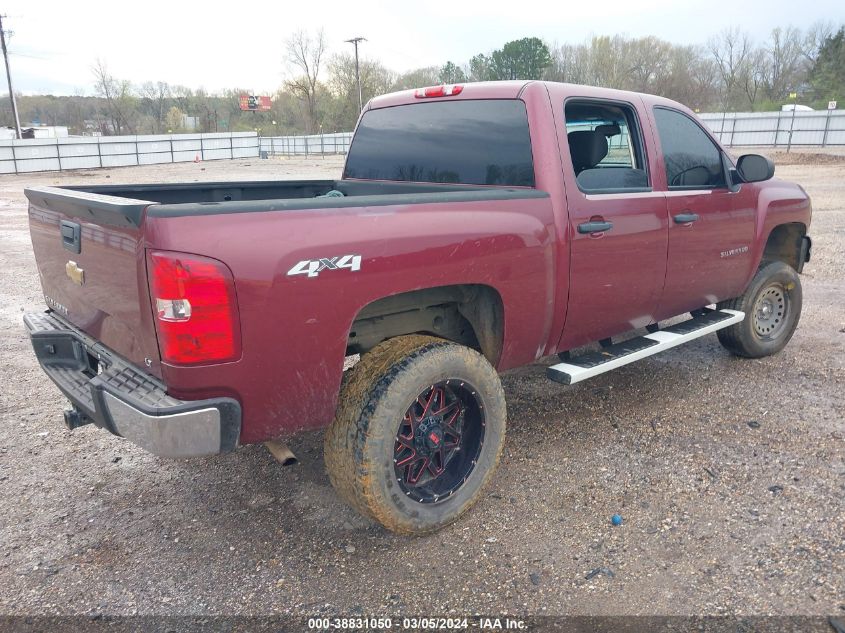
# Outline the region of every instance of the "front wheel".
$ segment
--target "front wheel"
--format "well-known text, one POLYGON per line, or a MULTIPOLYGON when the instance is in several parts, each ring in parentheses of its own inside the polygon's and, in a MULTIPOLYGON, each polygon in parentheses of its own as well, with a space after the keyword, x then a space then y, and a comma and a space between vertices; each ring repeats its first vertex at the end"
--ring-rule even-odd
POLYGON ((717 307, 744 311, 747 317, 741 322, 717 332, 721 344, 735 355, 751 358, 759 358, 776 353, 783 349, 791 338, 798 324, 802 307, 802 289, 798 273, 784 262, 774 261, 762 265, 741 297, 719 303, 717 307))
POLYGON ((438 530, 459 518, 479 497, 499 461, 505 437, 506 405, 498 374, 484 357, 472 349, 432 337, 415 335, 399 337, 383 342, 366 354, 344 379, 337 413, 325 436, 325 459, 330 480, 340 496, 355 509, 393 531, 405 534, 424 534, 438 530))

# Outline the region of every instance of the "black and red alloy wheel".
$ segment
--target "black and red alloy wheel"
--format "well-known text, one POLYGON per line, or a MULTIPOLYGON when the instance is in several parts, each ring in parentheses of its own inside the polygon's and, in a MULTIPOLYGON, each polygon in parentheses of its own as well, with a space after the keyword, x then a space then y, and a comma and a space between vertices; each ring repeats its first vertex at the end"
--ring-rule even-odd
POLYGON ((483 444, 485 429, 484 411, 473 387, 464 381, 451 379, 439 382, 425 389, 408 408, 399 426, 394 446, 394 470, 400 489, 410 498, 421 503, 435 503, 447 499, 462 486, 474 469, 483 444))

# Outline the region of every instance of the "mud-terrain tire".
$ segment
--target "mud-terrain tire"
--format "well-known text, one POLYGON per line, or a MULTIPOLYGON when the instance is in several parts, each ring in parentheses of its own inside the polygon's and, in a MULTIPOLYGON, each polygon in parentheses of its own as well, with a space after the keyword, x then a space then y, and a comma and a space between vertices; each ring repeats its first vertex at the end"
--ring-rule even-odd
POLYGON ((340 497, 357 511, 399 534, 416 535, 431 533, 455 521, 476 502, 498 464, 505 438, 506 404, 498 373, 482 355, 467 347, 429 336, 411 335, 387 340, 366 353, 344 377, 336 415, 326 433, 324 448, 325 461, 330 480, 340 497))
POLYGON ((717 335, 722 345, 735 355, 750 358, 758 358, 774 354, 782 350, 790 340, 798 324, 802 307, 802 289, 799 274, 785 262, 773 261, 762 264, 742 296, 719 303, 717 307, 743 311, 747 315, 743 321, 718 331, 717 335))

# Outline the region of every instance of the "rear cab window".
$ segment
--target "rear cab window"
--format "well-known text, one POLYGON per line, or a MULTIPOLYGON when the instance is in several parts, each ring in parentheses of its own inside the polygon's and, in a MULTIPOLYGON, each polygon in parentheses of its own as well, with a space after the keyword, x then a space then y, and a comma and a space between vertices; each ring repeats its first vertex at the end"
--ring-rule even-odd
POLYGON ((536 186, 527 114, 524 102, 514 99, 488 100, 468 100, 416 103, 365 111, 353 138, 343 175, 345 179, 357 179, 529 187, 536 186))
POLYGON ((572 164, 578 186, 583 192, 591 194, 637 192, 651 191, 639 125, 633 108, 629 105, 577 99, 567 101, 565 105, 566 130, 572 164))

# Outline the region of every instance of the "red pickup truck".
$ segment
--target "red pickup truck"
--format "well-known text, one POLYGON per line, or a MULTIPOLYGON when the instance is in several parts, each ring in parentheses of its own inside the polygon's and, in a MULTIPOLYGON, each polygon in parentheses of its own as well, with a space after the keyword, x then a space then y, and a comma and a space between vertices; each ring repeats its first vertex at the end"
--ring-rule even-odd
POLYGON ((161 456, 207 455, 327 426, 324 457, 331 480, 340 495, 360 512, 401 533, 426 533, 452 522, 476 500, 499 460, 505 435, 506 405, 497 372, 559 354, 547 375, 569 385, 714 331, 733 354, 758 358, 781 350, 797 328, 802 299, 799 274, 810 253, 811 204, 802 187, 772 178, 774 165, 759 154, 732 159, 690 110, 666 98, 565 84, 520 81, 431 87, 374 98, 362 114, 340 180, 196 183, 27 189, 31 236, 48 311, 24 316, 36 356, 48 375, 73 404, 64 417, 71 428, 92 422, 161 456))

